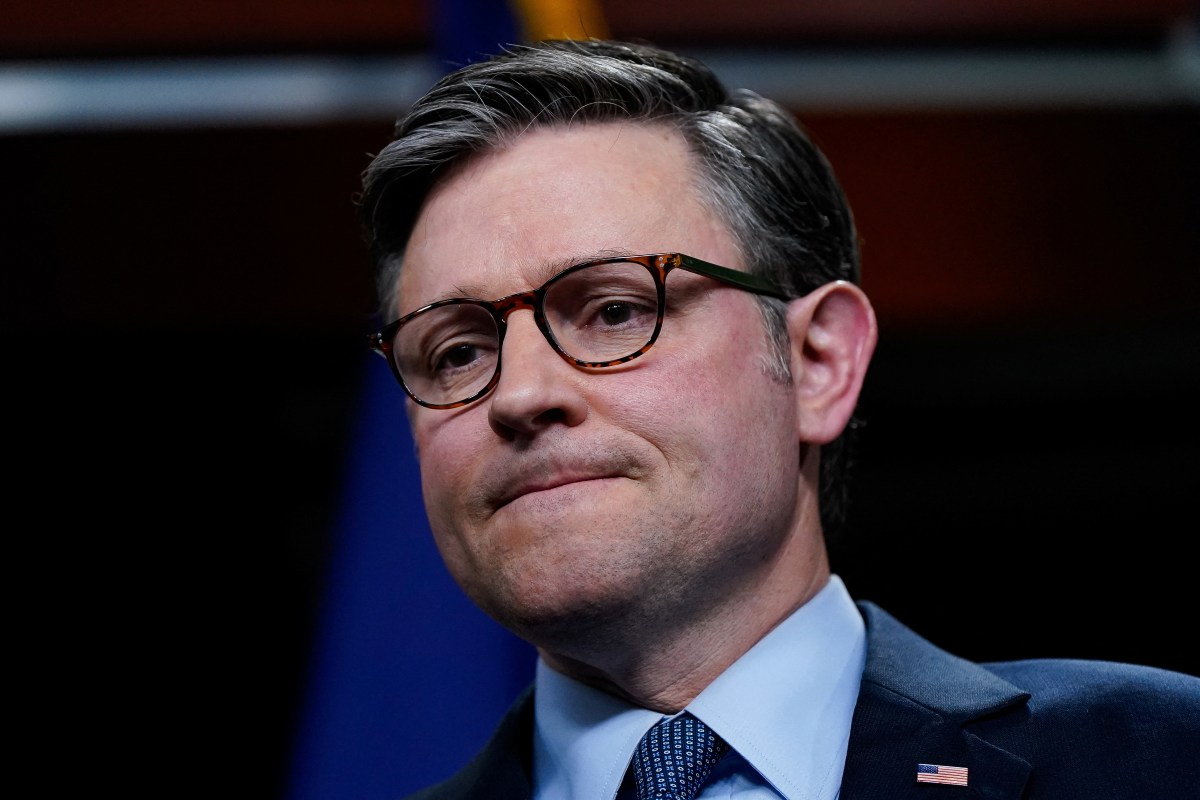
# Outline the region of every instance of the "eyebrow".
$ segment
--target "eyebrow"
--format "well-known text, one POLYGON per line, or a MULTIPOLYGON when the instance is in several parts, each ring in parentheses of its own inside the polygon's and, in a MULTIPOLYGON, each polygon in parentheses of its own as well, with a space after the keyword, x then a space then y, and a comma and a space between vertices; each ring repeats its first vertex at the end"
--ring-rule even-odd
MULTIPOLYGON (((587 255, 573 256, 545 261, 533 267, 533 284, 527 288, 532 289, 540 286, 564 270, 582 263, 610 258, 624 257, 638 254, 626 248, 604 248, 587 255)), ((424 303, 420 307, 436 302, 451 299, 470 299, 491 301, 499 298, 486 297, 484 287, 479 284, 456 284, 453 288, 424 303)))

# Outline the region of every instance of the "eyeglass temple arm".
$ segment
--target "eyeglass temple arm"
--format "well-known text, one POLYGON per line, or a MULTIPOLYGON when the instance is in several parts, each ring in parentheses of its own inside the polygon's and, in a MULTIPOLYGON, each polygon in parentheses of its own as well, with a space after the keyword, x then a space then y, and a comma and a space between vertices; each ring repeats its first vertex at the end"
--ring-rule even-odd
POLYGON ((680 266, 688 270, 723 282, 754 293, 770 296, 784 300, 792 299, 789 295, 779 289, 770 282, 758 276, 749 273, 720 266, 680 253, 680 266))

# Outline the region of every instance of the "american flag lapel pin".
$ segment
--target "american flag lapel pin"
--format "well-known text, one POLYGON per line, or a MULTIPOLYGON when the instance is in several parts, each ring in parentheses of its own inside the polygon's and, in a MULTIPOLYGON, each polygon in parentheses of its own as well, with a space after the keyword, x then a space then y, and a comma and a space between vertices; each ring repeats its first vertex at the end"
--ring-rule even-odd
POLYGON ((918 783, 926 783, 964 786, 968 786, 968 768, 962 767, 922 763, 917 765, 916 779, 918 783))

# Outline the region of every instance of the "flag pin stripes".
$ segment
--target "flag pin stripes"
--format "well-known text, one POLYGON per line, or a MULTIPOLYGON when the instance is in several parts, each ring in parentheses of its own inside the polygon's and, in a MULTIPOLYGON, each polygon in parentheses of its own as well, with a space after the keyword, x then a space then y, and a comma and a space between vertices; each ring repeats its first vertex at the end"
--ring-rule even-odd
POLYGON ((929 764, 917 764, 917 771, 916 778, 918 783, 926 783, 964 786, 968 786, 968 769, 963 767, 929 764))

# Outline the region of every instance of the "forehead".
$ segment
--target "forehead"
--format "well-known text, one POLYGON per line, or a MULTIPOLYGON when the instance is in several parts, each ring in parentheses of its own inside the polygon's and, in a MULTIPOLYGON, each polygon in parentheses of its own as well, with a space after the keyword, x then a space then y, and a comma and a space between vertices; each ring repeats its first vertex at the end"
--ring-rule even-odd
POLYGON ((445 297, 471 296, 489 299, 536 286, 560 268, 588 258, 615 253, 682 252, 734 267, 741 266, 726 227, 700 200, 693 159, 681 135, 668 126, 636 123, 606 123, 534 130, 522 135, 502 149, 470 158, 433 189, 423 206, 406 249, 396 302, 398 314, 445 297))

